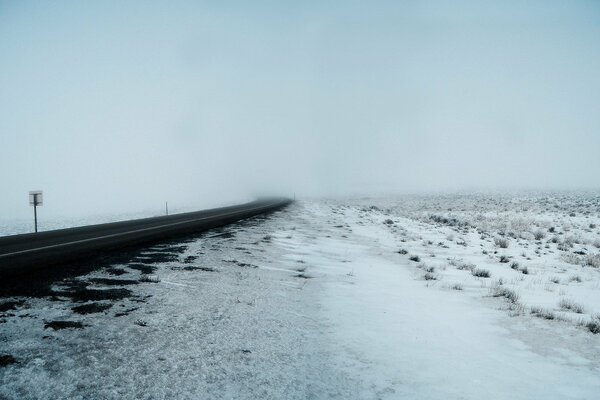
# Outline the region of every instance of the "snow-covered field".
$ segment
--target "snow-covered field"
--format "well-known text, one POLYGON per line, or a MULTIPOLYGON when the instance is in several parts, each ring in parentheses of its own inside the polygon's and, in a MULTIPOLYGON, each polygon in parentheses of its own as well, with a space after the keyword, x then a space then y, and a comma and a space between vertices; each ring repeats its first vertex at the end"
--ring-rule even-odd
POLYGON ((92 262, 95 271, 56 282, 49 288, 2 289, 9 295, 0 301, 0 398, 54 398, 353 399, 597 399, 600 392, 600 334, 594 334, 600 321, 600 248, 600 196, 592 194, 533 194, 516 197, 483 195, 301 201, 266 218, 257 218, 177 243, 163 244, 92 262))

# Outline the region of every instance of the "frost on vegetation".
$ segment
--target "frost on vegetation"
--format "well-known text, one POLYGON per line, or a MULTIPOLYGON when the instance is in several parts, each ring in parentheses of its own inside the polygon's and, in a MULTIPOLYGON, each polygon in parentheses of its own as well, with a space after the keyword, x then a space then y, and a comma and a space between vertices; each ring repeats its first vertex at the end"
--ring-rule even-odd
POLYGON ((476 277, 489 278, 491 275, 490 271, 488 270, 476 268, 472 270, 472 275, 476 277))
POLYGON ((571 311, 576 313, 581 314, 584 312, 584 308, 582 305, 575 302, 571 299, 563 298, 559 301, 559 307, 564 310, 571 311))
POLYGON ((472 271, 474 270, 476 266, 474 264, 470 263, 464 263, 464 262, 459 264, 455 267, 460 270, 467 270, 472 271))
POLYGON ((596 334, 600 334, 600 314, 595 314, 589 322, 585 323, 585 326, 591 333, 596 334))
POLYGON ((429 219, 439 224, 451 226, 456 227, 464 227, 469 225, 470 224, 466 221, 460 220, 457 218, 453 216, 446 217, 442 215, 429 215, 429 219))
POLYGON ((424 280, 430 281, 431 280, 436 280, 438 279, 437 275, 431 272, 426 272, 423 276, 424 280))
POLYGON ((569 264, 576 265, 580 264, 581 260, 580 259, 577 255, 570 253, 562 253, 559 258, 563 261, 569 264))
POLYGON ((600 254, 587 254, 583 259, 583 265, 585 266, 589 266, 595 268, 599 268, 600 266, 600 254))
POLYGON ((503 297, 507 299, 510 303, 514 304, 518 304, 520 296, 513 290, 503 286, 495 286, 491 288, 493 297, 503 297))
POLYGON ((508 248, 509 244, 508 240, 504 238, 495 238, 494 241, 494 243, 497 247, 502 248, 508 248))
POLYGON ((459 270, 467 270, 471 271, 476 268, 475 264, 465 262, 461 260, 454 259, 450 259, 452 260, 449 260, 449 265, 454 266, 459 270))
POLYGON ((549 320, 553 320, 556 318, 555 315, 551 310, 545 309, 541 307, 532 307, 531 310, 531 314, 537 317, 549 320))

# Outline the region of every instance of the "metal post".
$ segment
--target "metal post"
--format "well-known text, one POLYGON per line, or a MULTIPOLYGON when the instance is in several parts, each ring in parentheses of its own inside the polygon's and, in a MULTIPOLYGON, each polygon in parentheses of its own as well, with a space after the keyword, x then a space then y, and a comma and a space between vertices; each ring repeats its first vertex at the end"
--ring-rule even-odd
POLYGON ((165 202, 165 207, 167 217, 169 215, 168 210, 168 202, 165 202))
POLYGON ((37 223, 37 194, 34 194, 34 199, 33 203, 34 207, 34 216, 35 230, 36 234, 38 232, 37 223))

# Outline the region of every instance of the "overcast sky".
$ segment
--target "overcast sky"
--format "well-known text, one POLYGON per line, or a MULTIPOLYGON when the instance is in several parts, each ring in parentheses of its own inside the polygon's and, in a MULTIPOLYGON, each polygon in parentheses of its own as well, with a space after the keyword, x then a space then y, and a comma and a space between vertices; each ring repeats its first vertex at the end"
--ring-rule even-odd
POLYGON ((45 191, 44 211, 51 216, 161 208, 167 199, 172 205, 201 206, 243 200, 261 193, 307 196, 339 194, 518 188, 599 188, 600 167, 600 3, 596 1, 361 1, 184 2, 116 1, 33 2, 0 0, 0 218, 30 216, 26 192, 37 188, 45 191))

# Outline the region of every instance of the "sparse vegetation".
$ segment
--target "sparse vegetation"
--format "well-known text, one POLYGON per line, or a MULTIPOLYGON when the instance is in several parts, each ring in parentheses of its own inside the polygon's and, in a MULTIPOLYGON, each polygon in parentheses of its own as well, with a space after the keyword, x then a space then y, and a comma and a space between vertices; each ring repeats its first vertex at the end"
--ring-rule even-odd
POLYGON ((519 300, 520 296, 514 291, 506 287, 502 286, 497 286, 493 288, 492 292, 492 296, 495 297, 502 297, 506 298, 509 302, 513 304, 517 304, 519 300))
POLYGON ((472 271, 474 270, 476 266, 474 264, 470 263, 461 262, 455 264, 457 269, 460 270, 467 270, 472 271))
POLYGON ((399 249, 397 253, 403 255, 409 254, 408 253, 408 251, 404 249, 399 249))
POLYGON ((587 255, 583 258, 583 262, 584 266, 589 266, 595 268, 600 268, 600 254, 591 255, 587 255))
POLYGON ((424 279, 428 281, 431 280, 436 280, 438 279, 436 275, 434 273, 430 272, 426 272, 423 276, 424 279))
POLYGON ((502 263, 508 263, 510 260, 508 256, 502 255, 501 255, 499 259, 499 262, 502 263))
POLYGON ((494 239, 494 243, 497 247, 501 248, 505 248, 504 249, 509 247, 509 243, 507 239, 503 238, 496 238, 494 239))
POLYGON ((532 307, 531 310, 531 314, 535 315, 537 317, 549 320, 553 320, 555 319, 555 315, 552 311, 539 307, 532 307))
POLYGON ((416 255, 414 255, 409 257, 409 260, 416 262, 420 262, 420 257, 416 255))
POLYGON ((564 298, 562 298, 559 302, 559 306, 561 309, 571 311, 580 314, 582 314, 584 310, 584 307, 570 299, 564 298))
POLYGON ((488 270, 476 268, 472 270, 472 275, 476 277, 489 278, 491 275, 490 271, 488 270))
POLYGON ((600 314, 595 314, 589 322, 585 323, 585 326, 591 333, 596 334, 600 334, 600 314))

